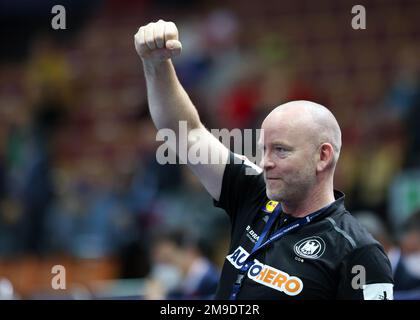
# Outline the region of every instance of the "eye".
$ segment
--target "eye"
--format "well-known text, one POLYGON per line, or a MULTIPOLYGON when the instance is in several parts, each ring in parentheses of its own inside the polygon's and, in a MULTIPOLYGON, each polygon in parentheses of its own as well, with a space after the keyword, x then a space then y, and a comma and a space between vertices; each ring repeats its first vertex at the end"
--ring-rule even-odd
POLYGON ((275 150, 280 152, 284 152, 288 151, 284 148, 279 146, 274 148, 276 149, 275 150))

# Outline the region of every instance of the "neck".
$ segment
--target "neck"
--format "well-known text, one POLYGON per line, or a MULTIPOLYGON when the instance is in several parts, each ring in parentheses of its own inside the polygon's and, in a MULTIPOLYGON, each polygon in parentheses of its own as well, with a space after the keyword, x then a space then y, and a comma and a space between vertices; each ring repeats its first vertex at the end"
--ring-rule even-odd
POLYGON ((316 190, 312 192, 303 199, 296 201, 285 201, 281 202, 282 208, 285 213, 294 217, 299 218, 304 217, 330 204, 335 201, 334 192, 332 187, 327 190, 316 190))

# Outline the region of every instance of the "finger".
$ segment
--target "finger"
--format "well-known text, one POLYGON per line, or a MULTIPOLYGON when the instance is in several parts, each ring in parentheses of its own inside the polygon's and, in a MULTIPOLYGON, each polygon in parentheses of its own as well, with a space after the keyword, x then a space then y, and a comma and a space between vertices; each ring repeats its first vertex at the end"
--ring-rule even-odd
POLYGON ((175 50, 182 49, 182 45, 180 41, 176 40, 168 40, 166 43, 166 48, 170 50, 175 50))
POLYGON ((154 39, 154 23, 149 23, 145 28, 145 42, 147 46, 150 50, 152 50, 156 49, 156 45, 154 39))
POLYGON ((147 46, 145 42, 145 27, 141 27, 140 33, 140 37, 141 49, 143 49, 143 52, 147 50, 147 46))
POLYGON ((165 37, 165 44, 167 44, 168 40, 178 40, 178 30, 176 26, 173 22, 167 22, 165 26, 165 33, 164 31, 165 37))
POLYGON ((135 46, 136 50, 139 54, 141 54, 146 50, 145 46, 144 35, 144 27, 140 27, 134 37, 135 46))
POLYGON ((134 42, 135 48, 138 53, 140 53, 140 40, 139 36, 140 32, 140 27, 134 36, 134 42))
POLYGON ((155 25, 154 32, 154 38, 156 45, 157 48, 164 48, 164 37, 165 27, 165 23, 163 20, 159 20, 155 25))
POLYGON ((166 48, 170 50, 171 54, 171 57, 179 56, 182 50, 182 43, 177 40, 168 40, 166 43, 166 48))
POLYGON ((145 27, 141 27, 140 30, 140 51, 143 53, 147 51, 148 49, 148 48, 145 42, 145 27))

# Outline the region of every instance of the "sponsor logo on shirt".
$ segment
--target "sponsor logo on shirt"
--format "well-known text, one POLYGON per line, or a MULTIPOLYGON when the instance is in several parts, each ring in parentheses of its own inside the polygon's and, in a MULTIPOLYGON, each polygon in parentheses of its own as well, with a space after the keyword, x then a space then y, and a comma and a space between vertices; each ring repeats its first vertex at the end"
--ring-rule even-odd
MULTIPOLYGON (((252 265, 248 270, 247 277, 258 283, 284 293, 290 296, 296 296, 303 290, 303 282, 298 277, 292 276, 280 270, 260 262, 256 259, 253 259, 252 265)), ((240 245, 234 252, 226 257, 229 262, 237 269, 243 268, 242 267, 249 255, 249 253, 243 248, 240 245)))
POLYGON ((325 244, 324 240, 320 237, 316 236, 312 236, 301 240, 294 245, 294 252, 299 256, 303 258, 313 259, 317 259, 322 256, 325 250, 325 244))
POLYGON ((259 236, 249 225, 246 228, 247 233, 246 236, 254 243, 258 242, 259 236))
POLYGON ((279 202, 277 201, 271 200, 266 203, 265 207, 263 207, 263 211, 267 213, 272 213, 275 209, 277 206, 279 202))

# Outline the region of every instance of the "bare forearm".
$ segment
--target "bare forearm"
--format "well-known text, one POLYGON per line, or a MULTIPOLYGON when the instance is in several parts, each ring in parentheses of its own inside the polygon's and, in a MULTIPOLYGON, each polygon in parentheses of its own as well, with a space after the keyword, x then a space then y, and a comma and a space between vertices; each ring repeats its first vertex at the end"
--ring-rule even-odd
POLYGON ((202 125, 197 111, 178 79, 171 59, 181 54, 182 46, 178 34, 178 30, 175 24, 169 21, 160 20, 140 27, 134 38, 134 44, 137 52, 143 62, 147 88, 147 95, 151 116, 158 129, 171 129, 176 133, 180 128, 180 133, 176 135, 176 139, 164 139, 171 149, 177 152, 180 160, 184 163, 188 163, 194 172, 214 199, 218 200, 220 196, 224 171, 229 155, 229 150, 202 125), (203 161, 189 158, 189 152, 180 146, 187 145, 187 149, 191 150, 192 146, 197 147, 193 150, 200 152, 200 156, 213 155, 220 156, 220 162, 212 163, 208 158, 203 161), (181 134, 180 121, 187 121, 187 135, 181 134))
POLYGON ((147 87, 147 94, 150 113, 155 124, 158 129, 167 128, 174 130, 178 129, 179 121, 186 121, 189 130, 202 126, 197 111, 178 79, 173 65, 170 59, 159 63, 148 63, 147 61, 143 63, 147 87))

